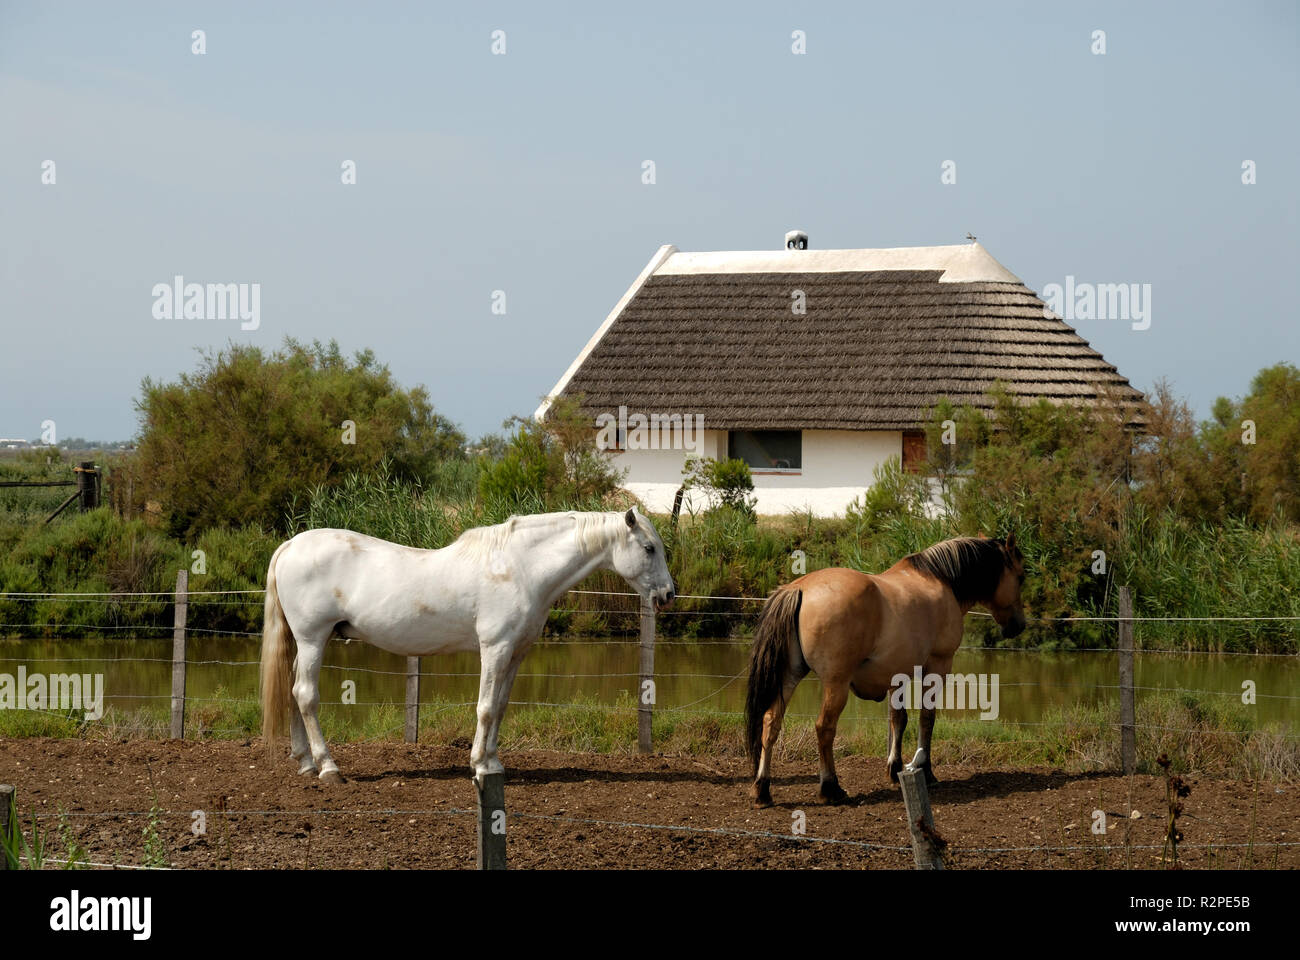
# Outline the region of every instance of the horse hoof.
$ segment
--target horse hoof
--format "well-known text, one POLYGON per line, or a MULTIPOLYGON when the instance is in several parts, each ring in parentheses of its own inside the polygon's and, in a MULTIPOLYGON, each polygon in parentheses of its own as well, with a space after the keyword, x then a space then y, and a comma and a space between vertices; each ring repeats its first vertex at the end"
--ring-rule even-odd
POLYGON ((900 760, 890 764, 888 769, 890 782, 897 783, 899 782, 899 773, 901 772, 903 765, 900 760))
POLYGON ((822 785, 819 796, 819 802, 828 805, 837 805, 843 803, 847 798, 847 793, 839 786, 837 782, 830 782, 822 785))
POLYGON ((321 782, 333 785, 343 784, 345 782, 338 770, 329 770, 320 774, 319 778, 321 782))
POLYGON ((314 765, 308 764, 308 765, 301 767, 297 773, 301 776, 312 776, 317 774, 318 770, 314 765))

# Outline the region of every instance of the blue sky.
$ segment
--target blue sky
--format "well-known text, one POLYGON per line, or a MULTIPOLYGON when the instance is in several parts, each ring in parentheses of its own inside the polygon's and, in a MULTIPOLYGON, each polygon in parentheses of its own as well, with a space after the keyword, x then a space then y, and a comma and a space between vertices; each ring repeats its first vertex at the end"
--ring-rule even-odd
POLYGON ((426 384, 436 407, 475 436, 535 407, 658 247, 668 241, 685 250, 779 248, 786 229, 804 228, 818 249, 961 243, 967 231, 1034 290, 1066 281, 1152 284, 1152 327, 1138 332, 1123 320, 1077 321, 1077 329, 1142 390, 1163 375, 1205 416, 1215 395, 1241 395, 1259 367, 1300 357, 1294 282, 1300 247, 1297 201, 1300 172, 1300 20, 1295 3, 940 4, 489 4, 5 3, 0 11, 0 436, 37 437, 42 420, 55 419, 60 436, 131 437, 140 380, 193 369, 199 347, 336 338, 346 352, 371 347, 405 385, 426 384), (235 320, 155 320, 151 288, 179 274, 194 282, 260 282, 262 326, 246 333, 235 320), (342 161, 357 162, 357 185, 340 184, 342 161), (939 182, 944 160, 957 162, 957 184, 939 182), (192 30, 206 31, 206 55, 191 53, 192 30), (1241 184, 1242 161, 1256 162, 1257 184, 1241 184), (507 314, 491 313, 492 291, 506 291, 507 314), (1091 53, 1093 30, 1106 31, 1106 55, 1091 53), (490 53, 495 29, 506 31, 506 55, 490 53), (795 29, 806 31, 807 54, 790 52, 795 29), (42 162, 53 159, 58 182, 41 184, 42 162), (656 184, 640 182, 645 159, 656 162, 656 184))

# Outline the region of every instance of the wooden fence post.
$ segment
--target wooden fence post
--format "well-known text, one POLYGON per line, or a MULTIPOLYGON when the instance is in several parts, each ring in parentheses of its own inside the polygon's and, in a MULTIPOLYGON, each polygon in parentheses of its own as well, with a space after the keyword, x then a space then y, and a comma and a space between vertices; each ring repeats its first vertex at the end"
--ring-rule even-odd
POLYGON ((84 512, 99 507, 99 477, 93 461, 86 461, 78 464, 74 471, 80 502, 80 510, 84 512))
POLYGON ((1129 586, 1120 586, 1118 592, 1119 637, 1118 642, 1121 707, 1121 747, 1123 771, 1125 775, 1134 774, 1136 766, 1135 729, 1134 654, 1133 614, 1131 593, 1129 586))
POLYGON ((405 742, 412 743, 417 742, 418 734, 419 699, 419 679, 421 658, 417 656, 407 657, 406 689, 405 698, 405 742))
MULTIPOLYGON (((10 823, 11 809, 16 817, 16 790, 14 786, 6 784, 0 784, 0 837, 7 839, 11 828, 10 823)), ((8 870, 8 856, 0 852, 0 871, 8 870)))
POLYGON ((943 870, 943 862, 933 825, 933 819, 923 770, 905 766, 898 774, 913 848, 915 868, 919 870, 943 870))
POLYGON ((652 734, 653 705, 656 695, 654 678, 655 611, 652 600, 642 598, 640 616, 640 676, 638 698, 638 751, 642 754, 649 754, 653 751, 652 734))
POLYGON ((182 568, 178 573, 176 585, 173 645, 172 693, 171 706, 171 725, 170 734, 173 739, 184 739, 185 700, 186 692, 186 633, 188 582, 188 570, 182 568))
POLYGON ((477 865, 480 870, 506 870, 506 818, 504 798, 504 773, 484 775, 481 785, 476 781, 478 800, 477 833, 478 844, 477 865))

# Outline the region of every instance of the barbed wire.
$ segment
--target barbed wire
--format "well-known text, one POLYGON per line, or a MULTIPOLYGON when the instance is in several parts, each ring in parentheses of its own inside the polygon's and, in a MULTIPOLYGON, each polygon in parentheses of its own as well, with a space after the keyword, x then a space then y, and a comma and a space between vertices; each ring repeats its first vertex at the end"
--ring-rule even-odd
MULTIPOLYGON (((1133 729, 1209 736, 1260 737, 1276 738, 1286 742, 1300 741, 1300 735, 1281 734, 1269 728, 1242 730, 1215 729, 1202 727, 1171 727, 1159 724, 1133 723, 1133 729)), ((623 705, 589 702, 510 700, 510 707, 538 707, 573 710, 592 710, 610 713, 635 714, 640 708, 635 702, 623 705)), ((1066 719, 1042 720, 1009 720, 1000 717, 989 722, 1012 727, 1065 728, 1082 724, 1122 729, 1122 722, 1066 719)), ((741 711, 699 710, 690 708, 711 698, 728 684, 708 695, 680 706, 657 705, 656 714, 680 713, 709 718, 743 718, 741 711)), ((320 701, 317 705, 334 707, 353 706, 390 707, 402 713, 408 707, 402 702, 384 700, 380 701, 320 701)), ((420 703, 421 715, 435 714, 454 709, 477 707, 477 701, 446 703, 433 701, 420 703)), ((185 696, 182 700, 187 703, 233 703, 255 708, 259 703, 253 699, 198 697, 185 696)), ((197 722, 196 727, 200 733, 257 736, 259 731, 247 728, 208 728, 197 722)), ((403 722, 369 736, 350 738, 347 742, 378 742, 406 727, 403 722)), ((838 723, 888 724, 888 718, 851 715, 844 713, 838 719, 838 723)), ((23 707, 14 710, 45 714, 59 720, 78 721, 78 717, 59 710, 23 707)), ((106 695, 103 700, 174 700, 170 695, 106 695)), ((1019 737, 991 742, 1012 745, 1048 741, 1046 737, 1019 737)), ((819 714, 786 712, 786 720, 817 720, 819 714)), ((154 724, 166 723, 162 718, 154 724)), ((970 712, 980 709, 972 706, 970 712)))
MULTIPOLYGON (((1016 847, 971 848, 950 844, 950 849, 956 852, 967 853, 993 853, 1016 852, 1125 850, 1151 850, 1168 849, 1166 844, 1049 845, 1016 847)), ((1196 843, 1178 842, 1178 849, 1256 848, 1287 847, 1300 846, 1300 841, 1248 841, 1244 842, 1196 843)))
MULTIPOLYGON (((911 846, 887 844, 849 838, 827 837, 722 826, 714 827, 592 817, 564 816, 518 811, 506 811, 509 819, 675 833, 763 839, 794 844, 826 844, 906 854, 913 852, 911 846)), ((217 811, 195 808, 227 817, 255 816, 266 817, 354 816, 360 818, 438 816, 478 816, 478 810, 463 808, 418 809, 389 808, 385 809, 229 809, 217 811)), ((1042 844, 1021 846, 973 847, 950 843, 951 854, 981 854, 1059 852, 1089 852, 1168 849, 1166 844, 1109 843, 1085 844, 1042 844)), ((34 815, 37 820, 78 817, 92 819, 135 819, 149 817, 193 819, 193 811, 150 810, 146 811, 67 811, 34 815)), ((1178 844, 1180 849, 1262 849, 1299 847, 1300 841, 1251 840, 1178 844)), ((97 866, 125 866, 78 861, 97 866)), ((46 860, 51 863, 64 863, 68 861, 46 860)))
MULTIPOLYGON (((225 703, 256 707, 260 701, 247 697, 216 697, 187 695, 178 698, 168 694, 104 694, 103 701, 182 701, 188 703, 225 703)), ((741 677, 742 673, 727 678, 725 683, 704 696, 680 705, 656 704, 658 712, 684 712, 713 717, 740 717, 744 715, 741 711, 690 710, 695 706, 713 698, 741 677)), ((508 705, 616 712, 639 710, 635 703, 625 705, 591 702, 510 700, 508 705)), ((1029 726, 1058 727, 1074 725, 1083 722, 1113 727, 1123 727, 1119 721, 1082 720, 1066 718, 1049 720, 1011 720, 999 716, 986 721, 1005 726, 1029 726)), ((1153 729, 1239 736, 1272 735, 1269 729, 1230 730, 1196 727, 1178 728, 1139 723, 1134 723, 1134 729, 1153 729)), ((409 706, 403 701, 385 700, 319 700, 317 706, 340 706, 393 707, 403 711, 409 706)), ((838 719, 838 723, 889 723, 888 718, 855 715, 845 712, 838 719)), ((459 706, 475 706, 477 701, 446 705, 436 701, 420 701, 421 709, 443 709, 459 706)), ((16 707, 11 709, 46 713, 66 719, 73 719, 60 711, 41 708, 16 707)), ((814 720, 819 718, 820 714, 787 712, 784 718, 814 720)), ((1145 689, 1168 693, 1189 692, 1178 688, 1149 687, 1145 689)), ((971 704, 964 713, 985 712, 978 704, 971 704)), ((1292 701, 1300 698, 1279 695, 1271 698, 1292 701)), ((552 675, 536 674, 519 676, 545 678, 552 675)), ((1282 736, 1286 740, 1300 740, 1300 736, 1282 736)), ((611 675, 630 678, 641 674, 611 675)), ((1200 691, 1204 693, 1233 693, 1218 691, 1200 691)), ((702 675, 687 674, 682 676, 697 677, 702 675)), ((960 712, 954 707, 949 713, 960 712)), ((709 675, 721 678, 726 675, 709 675)))
MULTIPOLYGON (((1300 651, 1288 653, 1276 653, 1247 651, 1183 650, 1135 647, 1133 654, 1198 656, 1265 657, 1284 657, 1295 658, 1300 656, 1300 651)), ((1029 647, 973 646, 961 646, 958 651, 989 651, 1003 653, 1019 653, 1045 655, 1083 653, 1107 653, 1116 654, 1120 652, 1116 647, 1077 647, 1047 650, 1029 647)))
MULTIPOLYGON (((727 717, 740 715, 738 712, 693 710, 693 708, 719 695, 743 676, 744 671, 734 674, 675 672, 654 674, 655 679, 723 680, 724 682, 703 696, 677 706, 659 705, 659 710, 727 717)), ((1300 617, 1062 617, 1062 618, 1037 618, 1040 622, 1106 621, 1106 622, 1194 622, 1300 621, 1300 617)), ((519 675, 518 680, 623 680, 641 676, 640 672, 538 672, 519 675)), ((21 599, 85 597, 85 598, 174 597, 174 592, 0 593, 0 596, 21 599)), ((637 710, 635 705, 538 701, 510 701, 515 706, 616 711, 637 710)), ((55 624, 56 629, 174 632, 171 625, 55 624)), ((1027 688, 1088 687, 1104 691, 1124 688, 1119 685, 1061 681, 1013 681, 999 686, 1027 688)), ((1241 697, 1241 691, 1134 685, 1131 689, 1171 694, 1241 697)), ((640 639, 618 640, 590 634, 586 639, 543 639, 536 646, 555 646, 598 643, 607 645, 640 646, 640 639)), ((322 670, 408 678, 409 672, 343 664, 322 664, 322 670)), ((1193 729, 1231 736, 1274 735, 1270 730, 1205 730, 1204 728, 1171 728, 1154 724, 1136 724, 1137 728, 1185 733, 1193 729)), ((749 638, 730 637, 722 639, 666 638, 660 644, 739 646, 749 644, 749 638)), ((187 626, 187 633, 205 634, 210 639, 259 636, 258 632, 187 626)), ((1136 649, 1135 653, 1177 654, 1178 652, 1198 655, 1290 657, 1294 654, 1244 653, 1136 649)), ((406 708, 406 704, 388 700, 321 701, 323 707, 365 706, 406 708)), ((259 667, 257 660, 186 659, 189 666, 259 667)), ((223 703, 256 706, 256 701, 240 697, 200 697, 187 695, 180 699, 192 703, 223 703)), ((997 723, 1016 727, 1058 727, 1078 722, 1068 719, 1041 721, 1013 721, 999 718, 997 723)), ((105 658, 92 656, 63 658, 0 658, 0 662, 97 662, 105 658)), ((103 699, 116 702, 174 700, 170 694, 116 694, 103 699)), ((419 671, 418 676, 432 678, 470 678, 479 676, 479 671, 419 671)), ((225 596, 263 594, 261 590, 189 591, 185 597, 225 596)), ((760 602, 766 598, 740 596, 682 595, 682 599, 760 602)), ((111 657, 113 662, 174 663, 169 657, 111 657)), ((574 590, 572 593, 594 596, 637 597, 637 594, 610 591, 574 590)), ((845 715, 840 719, 849 723, 888 723, 886 718, 845 715)), ((1257 693, 1255 697, 1288 702, 1300 701, 1300 697, 1286 694, 1257 693)), ((1025 648, 966 647, 967 651, 1044 652, 1025 648)), ((1117 652, 1113 648, 1078 648, 1067 652, 1117 652)), ((247 733, 241 728, 202 728, 211 732, 247 733)), ((635 611, 567 610, 573 613, 610 612, 626 615, 635 611)), ((692 611, 660 611, 659 613, 684 616, 698 615, 692 611)), ((816 714, 787 714, 792 719, 814 719, 816 714)), ((218 600, 213 603, 246 604, 253 600, 218 600)), ((128 638, 134 640, 170 640, 169 636, 128 638)), ((29 627, 29 624, 0 623, 0 628, 29 627)), ((437 710, 473 705, 473 702, 431 708, 437 710)), ((718 611, 699 611, 707 615, 734 616, 718 611)), ((1015 743, 1034 738, 1018 738, 1015 743)), ((1300 738, 1284 736, 1285 741, 1300 738)), ((97 599, 96 602, 119 602, 97 599)))
MULTIPOLYGON (((393 816, 444 815, 477 815, 477 810, 450 808, 437 810, 380 808, 371 810, 363 809, 334 809, 326 808, 304 809, 229 809, 213 811, 205 808, 194 808, 206 813, 214 812, 227 816, 247 815, 270 816, 314 816, 318 815, 393 816)), ((153 810, 147 811, 62 811, 58 813, 42 813, 34 815, 37 820, 65 817, 100 818, 126 818, 131 819, 154 816, 192 819, 194 811, 153 810)))
MULTIPOLYGON (((151 663, 176 664, 170 657, 113 657, 109 659, 94 656, 60 657, 0 657, 0 662, 35 663, 151 663)), ((1124 690, 1124 685, 1064 680, 1040 681, 999 681, 998 688, 1081 688, 1103 690, 1124 690)), ((531 672, 518 674, 516 679, 625 679, 642 677, 641 671, 613 672, 590 673, 531 672)), ((708 699, 744 675, 744 671, 734 674, 683 672, 654 672, 654 679, 696 679, 727 680, 726 684, 703 699, 708 699)), ((1131 689, 1138 691, 1241 697, 1242 690, 1217 690, 1132 684, 1131 689)), ((413 675, 405 670, 388 670, 344 664, 322 664, 320 669, 348 673, 407 678, 413 675)), ((185 659, 186 666, 261 667, 261 660, 185 659)), ((422 678, 473 678, 481 676, 480 671, 421 671, 417 675, 422 678)), ((1288 701, 1300 701, 1300 696, 1257 692, 1252 695, 1257 698, 1288 701)), ((149 695, 118 695, 117 699, 148 699, 149 695)), ((810 677, 817 684, 822 680, 814 674, 810 677)), ((167 699, 171 696, 158 695, 157 699, 167 699)))
MULTIPOLYGON (((7 591, 0 592, 0 597, 31 598, 93 597, 135 597, 154 596, 174 598, 178 595, 177 590, 169 591, 139 591, 33 592, 7 591)), ((265 594, 265 588, 257 589, 198 591, 183 591, 179 594, 186 597, 246 594, 265 594)))
MULTIPOLYGON (((158 867, 150 865, 114 864, 78 859, 73 860, 63 859, 56 859, 44 857, 38 862, 42 864, 62 865, 68 867, 82 866, 109 869, 138 870, 174 870, 173 866, 158 867)), ((37 861, 25 854, 21 854, 19 859, 26 862, 30 865, 37 861)))
MULTIPOLYGON (((111 598, 108 602, 116 602, 118 598, 131 597, 198 597, 265 594, 265 588, 239 590, 167 591, 100 591, 46 592, 0 591, 0 598, 25 599, 93 598, 111 598)), ((1300 622, 1300 615, 1256 616, 1130 616, 1106 615, 1102 616, 1026 617, 1029 622, 1052 623, 1075 622, 1189 622, 1300 622)), ((679 594, 676 599, 730 602, 766 602, 766 597, 679 594)), ((598 596, 640 598, 639 594, 631 592, 570 589, 567 593, 598 596)), ((625 609, 558 608, 560 612, 583 613, 597 612, 626 614, 638 611, 625 609)), ((656 615, 740 615, 719 611, 658 611, 656 615)), ((971 615, 989 617, 989 613, 982 611, 970 611, 971 615)))
MULTIPOLYGON (((957 652, 986 652, 1049 655, 1081 653, 1119 653, 1115 647, 1077 647, 1061 649, 978 645, 962 645, 957 652)), ((1184 650, 1136 647, 1132 653, 1137 655, 1204 656, 1231 657, 1300 657, 1300 651, 1287 653, 1222 650, 1184 650)), ((617 645, 640 646, 640 639, 617 639, 605 634, 564 634, 568 639, 544 636, 534 643, 535 647, 574 645, 617 645)), ((56 624, 45 629, 130 630, 154 630, 170 635, 120 638, 154 641, 169 641, 175 627, 167 625, 132 625, 56 624)), ((733 636, 722 638, 704 638, 663 636, 656 638, 655 645, 683 646, 751 645, 753 636, 733 636)), ((262 637, 262 632, 198 628, 186 626, 187 633, 204 633, 215 639, 226 637, 262 637)), ((0 637, 0 640, 91 640, 98 639, 29 634, 0 637)), ((35 625, 24 623, 0 623, 0 628, 30 628, 35 625)), ((343 638, 344 644, 365 642, 343 638)))

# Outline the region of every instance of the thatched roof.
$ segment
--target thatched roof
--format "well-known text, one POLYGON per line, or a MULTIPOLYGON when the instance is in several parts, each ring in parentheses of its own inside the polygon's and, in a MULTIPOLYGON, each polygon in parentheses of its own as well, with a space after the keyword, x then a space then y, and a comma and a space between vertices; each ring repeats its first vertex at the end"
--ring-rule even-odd
POLYGON ((662 248, 557 385, 551 395, 584 395, 593 415, 626 405, 630 411, 702 414, 709 429, 804 429, 905 430, 923 427, 928 412, 941 397, 987 409, 989 387, 1000 379, 1015 396, 1092 404, 1104 398, 1137 405, 1143 397, 1102 356, 977 243, 959 246, 876 250, 680 253, 670 246, 662 248), (806 295, 806 315, 791 311, 795 289, 806 295))

